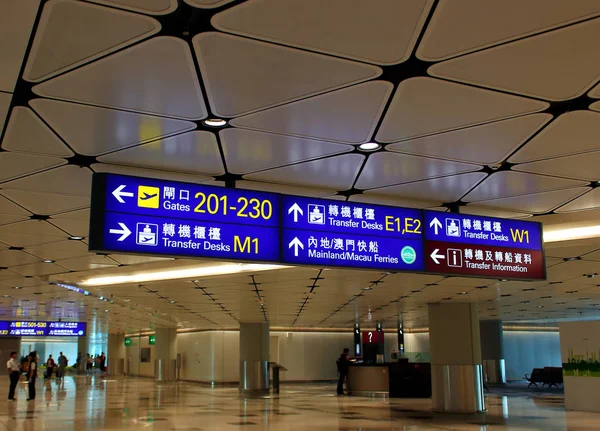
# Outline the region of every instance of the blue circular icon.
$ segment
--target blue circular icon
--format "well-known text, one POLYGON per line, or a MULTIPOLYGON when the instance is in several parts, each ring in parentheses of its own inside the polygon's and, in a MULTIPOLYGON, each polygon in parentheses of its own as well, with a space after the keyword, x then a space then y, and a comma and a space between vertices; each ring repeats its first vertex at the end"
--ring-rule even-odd
POLYGON ((409 246, 406 246, 402 248, 401 253, 401 258, 404 263, 409 264, 413 264, 416 260, 416 252, 413 247, 409 246))

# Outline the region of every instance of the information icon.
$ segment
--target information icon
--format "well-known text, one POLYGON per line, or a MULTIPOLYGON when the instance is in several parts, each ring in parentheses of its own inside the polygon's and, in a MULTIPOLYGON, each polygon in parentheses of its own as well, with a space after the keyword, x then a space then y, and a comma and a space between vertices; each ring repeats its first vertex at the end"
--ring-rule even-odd
POLYGON ((136 228, 136 242, 138 245, 153 246, 157 246, 158 242, 158 225, 156 224, 137 223, 136 228))
POLYGON ((462 267, 463 265, 463 254, 461 249, 447 249, 447 263, 449 267, 462 267))

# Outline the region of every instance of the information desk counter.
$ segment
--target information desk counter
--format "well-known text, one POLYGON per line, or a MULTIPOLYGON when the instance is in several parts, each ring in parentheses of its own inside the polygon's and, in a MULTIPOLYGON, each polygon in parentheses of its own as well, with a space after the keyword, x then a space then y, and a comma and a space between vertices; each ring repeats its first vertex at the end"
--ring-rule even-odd
POLYGON ((362 395, 372 393, 387 393, 390 397, 411 398, 426 398, 431 397, 431 368, 429 363, 422 363, 392 362, 394 363, 376 364, 350 364, 348 369, 347 384, 348 392, 354 395, 362 395))

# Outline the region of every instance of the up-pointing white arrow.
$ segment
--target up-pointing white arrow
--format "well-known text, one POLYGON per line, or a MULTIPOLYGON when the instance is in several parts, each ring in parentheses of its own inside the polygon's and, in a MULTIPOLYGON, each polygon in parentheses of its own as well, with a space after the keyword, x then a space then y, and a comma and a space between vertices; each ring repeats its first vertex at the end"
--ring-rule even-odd
POLYGON ((122 197, 132 197, 135 195, 131 192, 126 192, 122 191, 124 190, 126 186, 125 185, 121 185, 115 189, 112 193, 119 203, 125 203, 125 201, 122 197))
POLYGON ((119 222, 118 225, 119 225, 121 229, 110 229, 108 233, 122 235, 116 240, 120 242, 121 242, 125 240, 126 238, 130 236, 131 232, 128 228, 124 223, 119 222))
POLYGON ((294 254, 296 258, 298 255, 298 248, 304 249, 304 247, 301 241, 296 237, 289 243, 288 248, 290 248, 294 247, 294 254))
POLYGON ((294 215, 294 222, 297 222, 298 220, 298 214, 303 215, 303 211, 300 206, 296 203, 294 203, 288 210, 288 214, 292 213, 293 211, 294 215))
POLYGON ((438 235, 438 229, 442 228, 442 224, 438 219, 437 217, 433 217, 435 218, 430 222, 429 227, 433 227, 435 232, 435 235, 438 235))
POLYGON ((445 259, 445 256, 440 254, 436 254, 440 251, 436 248, 431 254, 430 256, 433 261, 437 264, 439 264, 441 263, 437 260, 440 259, 445 259))

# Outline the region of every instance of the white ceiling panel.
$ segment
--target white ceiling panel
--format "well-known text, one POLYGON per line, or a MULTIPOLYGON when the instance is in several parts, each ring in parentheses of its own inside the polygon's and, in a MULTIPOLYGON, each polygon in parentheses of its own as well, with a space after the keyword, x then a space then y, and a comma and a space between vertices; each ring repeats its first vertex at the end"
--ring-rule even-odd
POLYGON ((360 189, 368 189, 387 186, 395 184, 405 183, 447 175, 467 172, 479 170, 480 166, 462 163, 446 161, 416 156, 385 152, 379 152, 369 156, 366 164, 355 186, 360 189))
POLYGON ((379 142, 395 142, 417 137, 532 113, 547 108, 547 103, 477 88, 426 77, 418 77, 402 81, 398 87, 376 137, 379 142), (414 100, 419 100, 418 105, 414 100))
POLYGON ((549 243, 545 246, 545 250, 546 256, 554 257, 559 258, 565 258, 576 257, 581 256, 599 249, 600 245, 596 244, 580 245, 573 245, 568 243, 565 245, 559 242, 560 243, 549 243))
POLYGON ((587 153, 545 160, 522 164, 513 167, 514 170, 542 174, 592 181, 600 181, 600 151, 596 151, 587 153))
POLYGON ((223 6, 233 1, 234 0, 184 0, 186 3, 199 8, 215 8, 223 6))
MULTIPOLYGON (((0 4, 0 57, 2 60, 2 67, 0 67, 0 91, 13 92, 21 67, 29 40, 31 31, 36 17, 40 2, 39 0, 3 0, 0 4)), ((2 117, 0 114, 0 132, 2 128, 2 117)))
POLYGON ((472 202, 544 192, 559 189, 564 189, 588 185, 585 182, 567 179, 555 178, 546 176, 510 171, 500 171, 491 175, 468 194, 464 199, 467 202, 472 202))
POLYGON ((4 130, 4 126, 7 119, 9 109, 12 96, 11 94, 5 93, 0 92, 0 134, 4 130))
MULTIPOLYGON (((47 193, 34 192, 23 190, 13 190, 7 189, 0 192, 3 195, 35 214, 42 215, 50 215, 89 206, 89 198, 80 197, 47 193)), ((2 211, 0 205, 0 212, 2 211)))
POLYGON ((206 118, 207 112, 190 50, 185 41, 174 37, 156 37, 35 86, 33 90, 38 95, 113 108, 129 110, 145 113, 195 120, 206 118))
POLYGON ((242 180, 236 182, 236 188, 242 189, 262 191, 293 195, 315 197, 326 197, 330 199, 336 198, 333 196, 329 196, 337 192, 335 189, 313 188, 308 188, 263 182, 242 180))
POLYGON ((180 171, 192 173, 199 173, 213 175, 221 175, 225 173, 215 134, 205 131, 194 131, 120 151, 97 158, 102 162, 124 165, 129 165, 146 168, 171 171, 180 171))
POLYGON ((156 15, 162 15, 170 13, 177 9, 177 0, 88 0, 95 3, 118 7, 138 12, 156 15))
POLYGON ((364 193, 352 195, 348 198, 348 201, 355 202, 404 207, 413 208, 427 208, 436 207, 440 202, 428 200, 412 200, 399 197, 395 197, 388 195, 383 195, 375 194, 376 190, 371 191, 365 191, 364 193))
POLYGON ((143 177, 161 179, 172 181, 191 182, 195 183, 202 182, 213 182, 213 178, 208 176, 200 175, 194 175, 177 172, 164 171, 117 165, 102 163, 96 163, 91 165, 91 169, 95 172, 103 172, 124 175, 138 176, 143 177))
POLYGON ((54 158, 42 156, 28 155, 20 153, 10 152, 0 152, 0 182, 2 182, 15 178, 21 177, 25 175, 41 171, 62 165, 68 163, 64 160, 59 158, 54 158))
POLYGON ((31 264, 19 266, 12 267, 11 270, 15 272, 24 276, 31 276, 29 277, 64 273, 69 271, 62 267, 55 264, 49 263, 37 263, 35 264, 31 264))
POLYGON ((555 211, 558 213, 573 212, 578 211, 589 210, 597 208, 600 208, 600 188, 595 188, 591 190, 591 191, 559 208, 555 211))
POLYGON ((277 0, 256 0, 241 4, 217 15, 212 20, 212 24, 219 30, 311 50, 383 65, 396 64, 407 60, 412 51, 433 1, 427 0, 400 1, 394 0, 380 0, 375 8, 368 2, 357 0, 288 0, 284 2, 277 0))
POLYGON ((386 150, 425 156, 430 156, 453 160, 489 165, 494 165, 502 161, 553 117, 549 114, 532 114, 510 119, 419 138, 386 146, 386 150))
POLYGON ((0 234, 10 233, 13 234, 36 235, 62 237, 67 237, 68 235, 48 223, 49 222, 38 220, 29 220, 6 226, 0 227, 0 234))
POLYGON ((12 151, 60 157, 69 157, 75 155, 43 122, 31 109, 24 107, 15 107, 12 111, 11 116, 2 144, 2 148, 12 151))
POLYGON ((286 105, 269 109, 232 120, 231 125, 238 127, 285 134, 357 144, 365 142, 369 140, 393 88, 391 83, 384 81, 372 81, 291 103, 286 105))
POLYGON ((72 236, 80 236, 87 237, 89 234, 89 227, 90 223, 89 220, 58 219, 51 219, 49 222, 53 225, 65 231, 72 236))
POLYGON ((600 101, 599 101, 590 105, 590 109, 600 112, 600 101))
POLYGON ((560 0, 504 0, 496 2, 483 2, 479 0, 441 0, 438 5, 417 51, 419 57, 428 61, 436 61, 505 42, 595 16, 600 14, 600 4, 595 0, 582 0, 571 3, 560 0))
POLYGON ((89 197, 91 193, 91 188, 92 170, 71 165, 59 167, 51 170, 8 182, 2 185, 8 189, 28 190, 61 194, 66 194, 70 196, 78 196, 89 197))
POLYGON ((82 209, 81 210, 71 211, 53 215, 52 219, 63 219, 78 220, 82 220, 89 221, 90 217, 90 208, 82 209))
POLYGON ((353 150, 352 146, 275 134, 232 128, 228 128, 219 133, 228 170, 233 173, 244 174, 277 167, 289 164, 347 152, 353 150))
POLYGON ((80 241, 63 240, 63 241, 48 243, 48 244, 26 247, 26 251, 45 260, 60 260, 88 255, 88 246, 80 241))
POLYGON ((20 265, 35 263, 39 263, 40 259, 33 256, 22 251, 14 250, 0 250, 0 267, 10 267, 20 265))
POLYGON ((583 110, 579 110, 566 113, 560 116, 553 121, 513 156, 508 160, 512 163, 521 163, 543 159, 598 150, 598 143, 597 138, 600 134, 600 114, 583 110))
MULTIPOLYGON (((6 198, 0 193, 0 214, 13 215, 28 217, 32 214, 26 210, 18 205, 12 202, 6 198)), ((2 194, 6 192, 6 190, 2 190, 2 194)))
POLYGON ((486 206, 503 210, 514 211, 524 211, 536 214, 540 214, 548 212, 573 199, 589 191, 589 187, 577 187, 577 188, 558 190, 499 199, 478 202, 478 206, 486 206))
MULTIPOLYGON (((415 199, 420 199, 425 198, 440 203, 454 202, 458 200, 480 181, 488 175, 482 172, 475 172, 470 173, 450 176, 388 187, 385 187, 366 191, 367 194, 372 193, 383 195, 390 195, 398 198, 415 199)), ((409 161, 406 165, 410 165, 409 161)), ((399 161, 400 164, 404 162, 399 161)))
POLYGON ((330 188, 336 190, 345 190, 351 188, 353 184, 364 159, 364 156, 359 154, 347 154, 319 160, 301 163, 248 175, 244 177, 251 180, 271 182, 311 187, 330 188))
POLYGON ((598 83, 588 94, 588 96, 592 98, 600 99, 600 83, 598 83))
POLYGON ((159 22, 151 18, 111 8, 97 6, 85 2, 70 0, 53 0, 45 5, 23 76, 26 80, 38 82, 117 50, 158 32, 160 28, 159 22))
POLYGON ((462 82, 554 101, 571 99, 582 95, 594 85, 600 76, 600 58, 597 54, 597 42, 600 38, 600 18, 485 50, 447 61, 431 66, 428 71, 433 76, 455 80, 462 82))
POLYGON ((95 269, 108 268, 115 268, 118 264, 109 257, 101 255, 90 255, 88 256, 68 259, 57 261, 56 263, 61 266, 73 271, 86 271, 95 269))
POLYGON ((471 204, 464 206, 460 207, 460 213, 468 214, 485 216, 490 217, 507 218, 511 218, 518 219, 527 218, 531 217, 531 214, 521 212, 505 211, 497 210, 489 208, 476 206, 478 204, 471 204))
POLYGON ((381 74, 380 68, 346 60, 229 35, 213 32, 207 32, 196 36, 193 41, 210 102, 214 114, 224 117, 232 117, 242 115, 258 109, 262 109, 364 81, 375 78, 381 74))
POLYGON ((174 134, 194 129, 196 124, 190 122, 157 117, 57 101, 41 99, 35 99, 29 103, 34 109, 78 154, 94 156, 154 140, 174 134))

